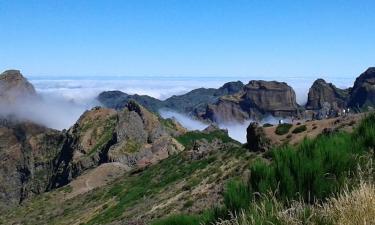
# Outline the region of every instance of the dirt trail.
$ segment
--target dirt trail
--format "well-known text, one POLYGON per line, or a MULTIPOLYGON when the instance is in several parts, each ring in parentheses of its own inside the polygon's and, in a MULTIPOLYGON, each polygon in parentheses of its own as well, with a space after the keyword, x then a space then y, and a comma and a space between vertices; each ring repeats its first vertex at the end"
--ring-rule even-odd
POLYGON ((114 180, 122 175, 130 169, 126 166, 120 163, 105 163, 96 168, 95 168, 80 176, 73 180, 69 185, 73 190, 65 195, 65 199, 69 199, 92 190, 95 188, 103 186, 114 180))

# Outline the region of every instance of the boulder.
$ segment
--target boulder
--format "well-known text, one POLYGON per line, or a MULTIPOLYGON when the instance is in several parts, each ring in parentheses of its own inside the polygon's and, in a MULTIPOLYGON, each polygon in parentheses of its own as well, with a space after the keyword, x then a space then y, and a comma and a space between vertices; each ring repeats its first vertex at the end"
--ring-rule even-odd
POLYGON ((326 103, 330 104, 332 110, 338 110, 346 108, 349 94, 349 90, 340 89, 333 85, 334 84, 328 83, 322 79, 317 79, 313 84, 309 90, 308 95, 308 100, 306 105, 306 109, 311 110, 319 110, 323 108, 326 103))
POLYGON ((271 141, 267 138, 265 133, 263 127, 261 126, 256 122, 251 122, 247 129, 247 142, 246 146, 250 151, 259 152, 264 152, 268 150, 271 146, 271 141))
POLYGON ((364 108, 373 107, 375 106, 375 67, 370 67, 372 68, 369 68, 357 78, 351 91, 350 94, 349 106, 352 108, 358 109, 359 110, 364 108))

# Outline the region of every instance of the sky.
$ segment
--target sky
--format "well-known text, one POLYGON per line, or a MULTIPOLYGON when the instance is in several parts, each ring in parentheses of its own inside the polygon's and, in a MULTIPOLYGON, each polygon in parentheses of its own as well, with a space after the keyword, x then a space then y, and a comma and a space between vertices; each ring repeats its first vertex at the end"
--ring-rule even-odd
POLYGON ((93 76, 249 76, 262 78, 268 76, 282 78, 283 76, 310 77, 321 75, 336 77, 356 77, 368 67, 374 66, 375 54, 375 0, 296 1, 282 0, 245 0, 117 0, 106 1, 86 0, 48 0, 0 0, 0 70, 13 68, 19 69, 27 76, 48 76, 52 77, 75 76, 81 77, 93 76))

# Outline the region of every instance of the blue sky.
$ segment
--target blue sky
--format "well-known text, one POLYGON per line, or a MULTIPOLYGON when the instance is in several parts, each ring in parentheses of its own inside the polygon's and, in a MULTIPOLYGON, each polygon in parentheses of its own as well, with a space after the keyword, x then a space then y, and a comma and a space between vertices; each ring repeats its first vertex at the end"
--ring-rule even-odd
POLYGON ((255 76, 260 78, 268 76, 278 77, 289 76, 309 77, 322 75, 336 77, 344 76, 353 78, 370 66, 374 66, 375 54, 375 1, 327 1, 249 0, 245 1, 235 0, 158 0, 88 1, 30 0, 0 0, 0 70, 12 68, 20 69, 25 75, 32 76, 143 76, 148 75, 221 76, 255 76))

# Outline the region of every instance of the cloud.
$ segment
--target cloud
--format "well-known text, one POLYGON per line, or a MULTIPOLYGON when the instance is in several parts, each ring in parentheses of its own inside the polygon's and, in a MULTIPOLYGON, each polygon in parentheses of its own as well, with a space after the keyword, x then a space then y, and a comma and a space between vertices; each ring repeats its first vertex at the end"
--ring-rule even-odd
MULTIPOLYGON (((95 99, 101 91, 119 90, 129 94, 133 94, 148 95, 160 99, 165 99, 173 95, 177 95, 185 93, 193 89, 201 87, 213 87, 217 88, 221 86, 226 82, 239 79, 227 77, 218 77, 220 78, 208 77, 136 77, 126 78, 122 77, 112 78, 96 77, 98 78, 80 78, 60 79, 38 78, 30 79, 30 82, 35 86, 36 90, 41 97, 41 100, 26 100, 11 106, 0 104, 0 114, 3 115, 14 113, 21 119, 28 119, 54 129, 66 129, 72 126, 78 119, 83 112, 99 104, 95 99)), ((315 78, 285 78, 281 77, 276 79, 265 79, 268 80, 282 80, 286 82, 294 88, 297 96, 298 103, 303 104, 306 102, 308 90, 315 78)), ((218 124, 223 128, 227 128, 231 137, 242 142, 246 139, 246 128, 250 120, 243 124, 218 124)), ((162 116, 176 117, 183 125, 189 129, 196 129, 200 130, 204 129, 207 125, 183 115, 174 113, 166 110, 162 116)), ((349 79, 332 79, 328 81, 333 83, 339 87, 349 87, 353 81, 349 79)), ((239 78, 245 83, 255 78, 253 77, 243 78, 239 78)), ((275 118, 268 118, 272 120, 275 118)))

